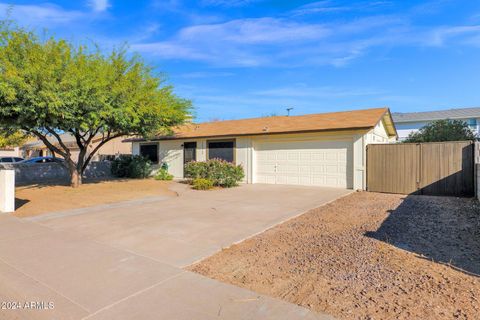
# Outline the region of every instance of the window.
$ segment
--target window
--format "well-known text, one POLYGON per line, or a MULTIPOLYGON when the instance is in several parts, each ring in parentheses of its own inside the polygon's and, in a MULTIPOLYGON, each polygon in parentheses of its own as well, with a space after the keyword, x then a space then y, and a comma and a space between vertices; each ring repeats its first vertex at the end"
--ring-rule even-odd
POLYGON ((224 160, 228 162, 234 162, 234 141, 230 140, 228 141, 212 141, 208 142, 208 158, 211 159, 220 159, 224 160))
POLYGON ((14 160, 14 162, 19 162, 25 160, 22 158, 17 157, 13 158, 14 160))
POLYGON ((158 144, 146 144, 144 145, 140 145, 140 155, 146 158, 155 164, 158 163, 158 144))
POLYGON ((467 122, 468 126, 473 129, 476 129, 477 125, 477 119, 475 118, 470 118, 472 119, 468 119, 467 122))
POLYGON ((184 164, 189 163, 187 162, 195 161, 196 159, 196 151, 197 143, 195 142, 186 142, 183 144, 184 148, 184 164))
POLYGON ((5 163, 9 163, 13 162, 12 159, 13 158, 2 158, 1 157, 0 162, 5 163))

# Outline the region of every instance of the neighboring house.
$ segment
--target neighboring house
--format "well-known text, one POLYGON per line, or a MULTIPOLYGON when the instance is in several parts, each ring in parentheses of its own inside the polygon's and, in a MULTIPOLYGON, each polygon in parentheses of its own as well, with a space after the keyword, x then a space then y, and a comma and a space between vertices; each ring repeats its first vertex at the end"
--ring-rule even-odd
MULTIPOLYGON (((121 154, 132 154, 131 144, 122 142, 125 137, 119 137, 108 142, 100 148, 92 160, 97 161, 108 159, 112 159, 121 154)), ((46 156, 52 156, 52 154, 45 144, 40 140, 33 140, 28 142, 21 147, 23 157, 28 158, 46 156)), ((66 134, 61 134, 61 138, 65 145, 69 148, 74 160, 78 159, 79 150, 74 136, 64 133, 66 134)), ((97 146, 101 139, 100 136, 93 139, 89 151, 93 150, 97 146)), ((58 141, 54 136, 48 138, 49 141, 58 146, 58 141)))
POLYGON ((19 147, 7 147, 3 148, 0 148, 0 157, 21 157, 21 152, 19 147))
POLYGON ((184 164, 192 160, 201 161, 214 158, 220 158, 243 166, 246 174, 245 182, 252 183, 287 184, 321 186, 360 189, 365 189, 365 161, 366 145, 370 143, 385 143, 395 141, 397 137, 396 131, 388 108, 375 109, 296 116, 279 116, 184 125, 174 130, 174 134, 170 136, 160 136, 152 140, 136 139, 129 139, 133 144, 133 154, 142 154, 157 164, 167 163, 169 172, 176 178, 183 178, 184 164))
POLYGON ((393 113, 392 116, 396 126, 399 140, 404 140, 411 132, 415 132, 430 122, 437 120, 453 119, 465 121, 472 130, 476 133, 480 132, 480 108, 462 108, 460 109, 454 109, 424 112, 402 113, 393 113))

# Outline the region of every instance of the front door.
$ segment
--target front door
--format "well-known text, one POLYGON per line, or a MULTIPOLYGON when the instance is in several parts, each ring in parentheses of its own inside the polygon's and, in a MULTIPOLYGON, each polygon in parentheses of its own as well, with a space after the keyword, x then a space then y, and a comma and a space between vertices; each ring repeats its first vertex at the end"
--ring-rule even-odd
POLYGON ((195 142, 185 142, 184 145, 184 164, 189 163, 187 162, 195 161, 196 159, 196 151, 197 143, 195 142))

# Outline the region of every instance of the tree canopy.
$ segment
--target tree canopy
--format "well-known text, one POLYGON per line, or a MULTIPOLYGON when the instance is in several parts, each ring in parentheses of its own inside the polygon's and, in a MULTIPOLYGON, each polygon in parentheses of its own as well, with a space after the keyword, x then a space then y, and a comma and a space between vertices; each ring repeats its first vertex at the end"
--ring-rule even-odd
POLYGON ((28 138, 25 134, 20 131, 11 132, 7 131, 1 131, 0 129, 0 148, 13 147, 19 146, 23 144, 27 139, 28 138))
POLYGON ((81 175, 95 153, 103 144, 117 137, 133 135, 149 136, 170 131, 171 127, 183 123, 190 111, 191 102, 174 95, 172 86, 166 85, 163 78, 154 74, 152 67, 146 65, 138 55, 129 55, 125 48, 113 50, 106 55, 97 47, 91 48, 85 45, 76 46, 70 42, 49 36, 41 38, 33 32, 3 21, 0 26, 0 126, 12 130, 21 130, 42 140, 51 151, 64 157, 72 175, 72 186, 81 183, 81 175), (74 136, 80 151, 79 159, 72 159, 69 149, 61 139, 61 133, 69 133, 74 136), (92 145, 92 138, 102 136, 101 142, 89 153, 88 147, 92 145), (49 136, 56 139, 55 144, 48 141, 49 136))
POLYGON ((475 133, 471 130, 465 121, 457 120, 437 120, 427 124, 416 132, 411 132, 404 142, 411 142, 415 143, 424 142, 433 142, 454 141, 475 140, 477 137, 475 133))

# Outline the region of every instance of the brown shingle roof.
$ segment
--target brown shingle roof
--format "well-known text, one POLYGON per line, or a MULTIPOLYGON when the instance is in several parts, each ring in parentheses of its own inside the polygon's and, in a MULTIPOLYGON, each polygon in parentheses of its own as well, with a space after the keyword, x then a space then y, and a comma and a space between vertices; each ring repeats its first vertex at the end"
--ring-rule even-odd
POLYGON ((172 139, 231 136, 283 133, 308 132, 359 129, 366 129, 373 128, 383 117, 387 116, 387 127, 391 124, 391 128, 387 128, 392 135, 396 134, 395 129, 391 120, 390 113, 388 108, 376 108, 374 109, 358 110, 352 111, 315 114, 296 116, 278 116, 236 120, 209 122, 196 124, 192 123, 183 125, 174 129, 174 134, 170 136, 160 136, 156 138, 160 140, 172 139))

